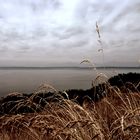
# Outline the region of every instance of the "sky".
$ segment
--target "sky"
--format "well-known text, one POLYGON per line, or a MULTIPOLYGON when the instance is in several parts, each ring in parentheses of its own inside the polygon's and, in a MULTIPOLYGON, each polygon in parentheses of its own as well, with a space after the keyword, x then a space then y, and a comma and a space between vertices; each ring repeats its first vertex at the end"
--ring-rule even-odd
POLYGON ((140 66, 140 0, 21 0, 0 0, 0 66, 79 66, 80 62, 85 59, 88 59, 97 66, 102 66, 103 64, 107 66, 140 66), (96 23, 97 21, 100 31, 102 44, 99 43, 98 38, 99 40, 96 30, 96 23), (97 50, 103 48, 103 52, 97 50))

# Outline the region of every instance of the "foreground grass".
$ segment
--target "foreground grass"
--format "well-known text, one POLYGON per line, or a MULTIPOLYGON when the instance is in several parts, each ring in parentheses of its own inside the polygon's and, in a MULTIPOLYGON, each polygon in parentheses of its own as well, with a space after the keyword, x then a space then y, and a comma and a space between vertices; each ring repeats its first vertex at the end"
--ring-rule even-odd
MULTIPOLYGON (((107 84, 105 89, 106 95, 104 98, 95 102, 88 96, 83 99, 82 105, 80 105, 73 100, 66 99, 62 98, 58 98, 59 96, 55 97, 59 100, 51 101, 45 105, 42 111, 31 113, 13 114, 1 115, 0 120, 0 139, 3 140, 95 140, 93 139, 102 140, 136 140, 140 139, 140 95, 138 90, 132 91, 128 89, 122 91, 120 88, 112 86, 107 84)), ((34 104, 32 100, 34 96, 31 96, 27 103, 30 104, 34 104)), ((42 91, 49 89, 38 89, 42 91)))
POLYGON ((57 103, 50 103, 42 112, 38 113, 21 114, 13 115, 5 115, 0 117, 0 139, 3 140, 49 140, 54 139, 58 140, 67 139, 78 140, 105 139, 107 140, 112 139, 116 140, 121 139, 125 140, 132 139, 140 139, 140 97, 138 93, 134 93, 122 95, 121 93, 115 93, 116 91, 113 92, 105 98, 100 101, 101 102, 93 103, 85 100, 82 107, 76 103, 69 100, 63 100, 63 102, 57 103))

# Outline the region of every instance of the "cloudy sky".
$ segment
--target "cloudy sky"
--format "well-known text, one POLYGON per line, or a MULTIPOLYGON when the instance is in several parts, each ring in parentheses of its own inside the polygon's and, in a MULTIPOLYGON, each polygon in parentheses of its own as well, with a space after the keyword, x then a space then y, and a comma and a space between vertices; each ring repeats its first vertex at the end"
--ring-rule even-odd
POLYGON ((89 59, 98 66, 102 65, 102 52, 97 51, 101 48, 101 45, 99 44, 95 26, 97 21, 100 28, 102 46, 104 50, 104 62, 106 65, 117 66, 138 66, 140 58, 140 0, 0 0, 0 66, 78 66, 80 62, 84 59, 89 59))

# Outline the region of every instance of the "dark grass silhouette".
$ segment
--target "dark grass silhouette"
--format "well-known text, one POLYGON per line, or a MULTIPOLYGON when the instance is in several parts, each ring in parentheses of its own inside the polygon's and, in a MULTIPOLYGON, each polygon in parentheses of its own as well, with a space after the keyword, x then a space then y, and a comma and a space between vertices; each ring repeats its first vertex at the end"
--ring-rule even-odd
MULTIPOLYGON (((116 86, 120 88, 123 86, 126 86, 130 84, 128 83, 131 83, 136 86, 137 86, 138 83, 139 85, 140 79, 140 74, 138 73, 129 73, 127 74, 118 74, 117 76, 111 77, 108 81, 111 85, 112 86, 116 86)), ((139 88, 138 90, 140 90, 139 88)))
POLYGON ((45 92, 41 91, 34 94, 28 94, 30 95, 24 94, 20 94, 14 93, 9 95, 5 97, 0 100, 0 113, 1 115, 8 114, 13 114, 30 113, 38 112, 42 111, 45 106, 51 102, 58 102, 62 101, 63 97, 60 94, 51 92, 45 92))
POLYGON ((48 104, 52 102, 56 103, 59 102, 59 103, 63 102, 64 99, 67 99, 72 100, 72 101, 77 103, 82 106, 84 101, 92 102, 96 102, 101 101, 104 97, 108 96, 108 93, 110 89, 110 86, 113 86, 126 93, 135 92, 139 93, 140 89, 140 84, 139 86, 140 78, 140 74, 136 73, 129 73, 127 74, 120 74, 116 76, 110 78, 107 83, 100 84, 97 86, 92 87, 91 89, 83 90, 78 90, 74 89, 65 91, 67 92, 56 91, 55 89, 51 88, 49 90, 44 89, 44 87, 43 87, 34 93, 29 94, 13 93, 1 98, 0 101, 0 115, 9 114, 15 114, 30 113, 39 112, 43 110, 45 106, 50 105, 48 104))

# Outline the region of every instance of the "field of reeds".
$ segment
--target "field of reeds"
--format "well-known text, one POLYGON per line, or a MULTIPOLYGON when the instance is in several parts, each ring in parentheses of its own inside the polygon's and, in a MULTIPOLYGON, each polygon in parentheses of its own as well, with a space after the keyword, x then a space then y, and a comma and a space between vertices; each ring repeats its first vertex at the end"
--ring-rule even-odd
POLYGON ((76 90, 58 91, 50 85, 42 84, 34 93, 26 94, 16 93, 12 93, 0 99, 0 140, 95 140, 140 140, 140 74, 136 73, 129 73, 127 74, 120 74, 100 83, 99 81, 106 76, 99 75, 92 84, 92 88, 87 90, 76 90))

